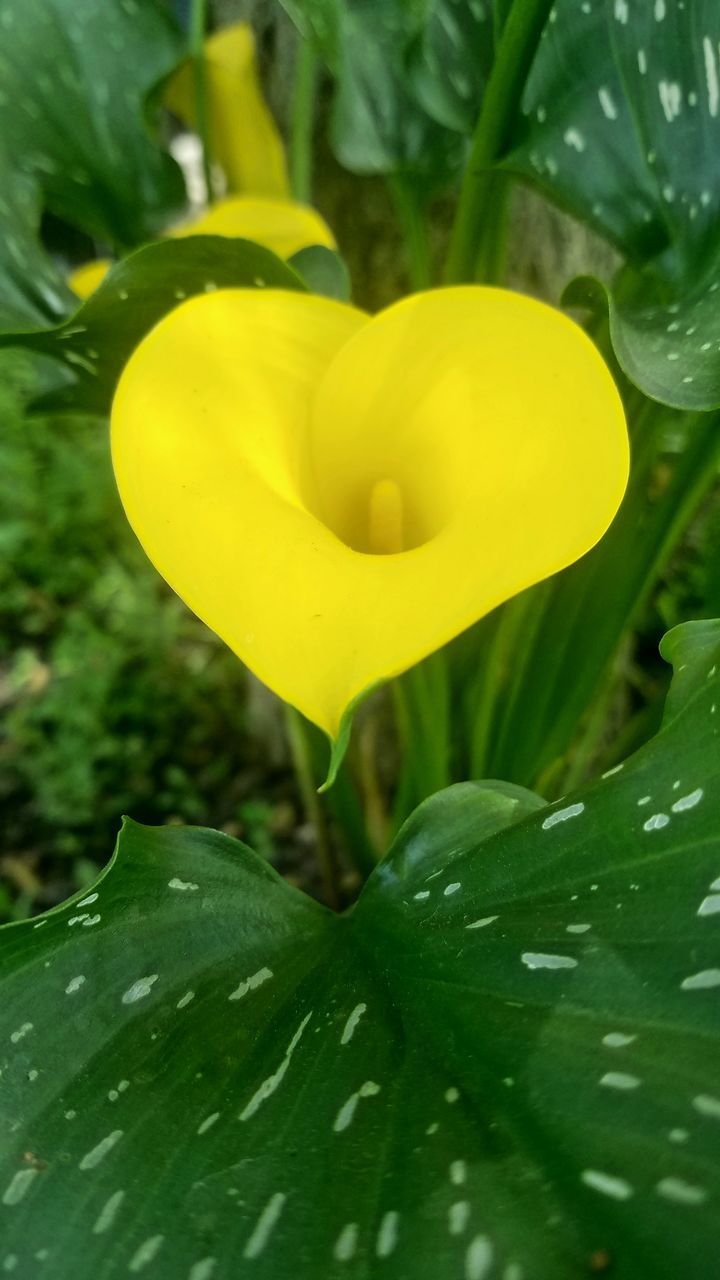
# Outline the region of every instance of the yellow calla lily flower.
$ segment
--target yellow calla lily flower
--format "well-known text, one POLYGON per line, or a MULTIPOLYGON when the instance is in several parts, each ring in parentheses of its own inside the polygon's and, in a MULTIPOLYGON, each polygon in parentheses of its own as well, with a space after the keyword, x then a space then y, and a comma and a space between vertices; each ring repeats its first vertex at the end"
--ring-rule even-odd
MULTIPOLYGON (((213 235, 242 238, 261 244, 283 258, 288 258, 301 249, 315 244, 335 249, 335 241, 330 229, 317 211, 311 207, 292 201, 260 197, 236 196, 219 201, 197 218, 170 229, 166 234, 176 237, 188 237, 196 235, 213 235)), ((110 259, 102 258, 81 265, 68 275, 68 284, 83 301, 98 287, 113 264, 110 259)))
POLYGON ((90 296, 100 285, 113 264, 111 259, 105 258, 99 258, 82 264, 69 273, 67 280, 70 287, 80 299, 84 300, 90 296))
POLYGON ((213 235, 243 238, 261 244, 286 259, 303 248, 313 245, 321 245, 332 249, 336 247, 332 232, 317 211, 311 207, 292 201, 264 197, 234 196, 217 202, 199 217, 188 223, 174 227, 167 233, 172 236, 213 235))
MULTIPOLYGON (((254 34, 247 23, 237 23, 221 29, 204 42, 212 156, 223 165, 231 189, 252 193, 222 198, 197 218, 166 231, 170 236, 211 235, 245 238, 270 249, 284 259, 303 249, 316 244, 335 249, 335 240, 326 222, 313 208, 291 200, 282 140, 262 96, 256 64, 254 34)), ((164 97, 169 108, 191 126, 195 125, 195 88, 192 67, 188 62, 171 78, 164 97)), ((83 301, 99 286, 113 262, 103 257, 80 266, 68 275, 68 284, 83 301)))
MULTIPOLYGON (((210 124, 210 149, 212 156, 224 169, 229 190, 289 199, 290 191, 283 142, 262 95, 256 63, 254 35, 249 25, 241 22, 223 28, 208 38, 204 44, 206 91, 210 124)), ((194 128, 197 122, 195 88, 192 63, 186 63, 170 80, 165 92, 165 104, 182 120, 194 128)))
POLYGON ((413 295, 374 317, 322 297, 290 292, 229 290, 193 298, 166 316, 135 350, 120 380, 112 409, 112 450, 117 481, 128 518, 151 560, 178 594, 266 684, 336 739, 344 711, 368 686, 401 673, 516 593, 575 561, 599 540, 619 507, 628 475, 628 441, 622 404, 610 374, 588 336, 563 314, 524 296, 495 288, 463 287, 413 295))

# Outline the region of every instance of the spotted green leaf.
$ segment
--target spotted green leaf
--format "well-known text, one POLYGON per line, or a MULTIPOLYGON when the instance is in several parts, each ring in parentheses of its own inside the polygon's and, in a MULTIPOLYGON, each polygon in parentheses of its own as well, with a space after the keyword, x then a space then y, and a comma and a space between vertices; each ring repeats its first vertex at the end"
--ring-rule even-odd
POLYGON ((715 1263, 720 1170, 720 1019, 720 624, 690 624, 665 642, 682 669, 662 732, 619 771, 553 806, 502 784, 461 784, 430 799, 409 819, 352 911, 338 918, 283 882, 257 855, 230 838, 202 829, 124 827, 114 861, 91 890, 40 919, 8 926, 1 932, 0 1049, 3 1073, 0 1094, 0 1265, 28 1279, 103 1280, 146 1272, 159 1280, 402 1278, 406 1280, 569 1280, 607 1266, 619 1280, 707 1280, 715 1263))
POLYGON ((222 287, 270 287, 304 289, 300 276, 268 249, 248 241, 214 236, 195 236, 150 244, 127 256, 110 270, 98 289, 67 320, 53 328, 0 333, 0 346, 20 346, 57 359, 75 378, 74 383, 37 402, 37 408, 101 414, 108 413, 117 378, 135 346, 162 316, 190 296, 222 287))
POLYGON ((15 170, 38 181, 47 207, 60 217, 102 241, 126 247, 147 238, 184 204, 184 187, 179 169, 150 137, 144 115, 147 92, 177 64, 183 53, 182 41, 164 5, 155 0, 37 0, 0 0, 0 132, 15 170))
POLYGON ((609 305, 612 343, 625 372, 647 394, 673 407, 704 410, 720 405, 720 325, 715 294, 720 276, 715 232, 720 211, 720 9, 714 0, 648 0, 643 5, 624 0, 559 0, 544 34, 525 93, 522 140, 505 162, 615 243, 636 267, 652 266, 632 289, 606 296, 603 286, 588 280, 573 283, 567 301, 609 305))
POLYGON ((646 296, 642 301, 629 300, 592 277, 581 277, 571 283, 565 292, 564 301, 572 305, 608 312, 612 344, 618 360, 627 376, 648 396, 674 408, 701 411, 720 408, 720 261, 716 261, 688 284, 672 291, 665 301, 652 302, 651 298, 657 291, 657 282, 649 281, 646 296))
POLYGON ((711 233, 720 205, 720 14, 714 0, 649 0, 641 5, 628 0, 558 0, 540 48, 524 97, 524 137, 507 162, 639 261, 647 261, 671 242, 685 261, 694 260, 697 247, 711 233))

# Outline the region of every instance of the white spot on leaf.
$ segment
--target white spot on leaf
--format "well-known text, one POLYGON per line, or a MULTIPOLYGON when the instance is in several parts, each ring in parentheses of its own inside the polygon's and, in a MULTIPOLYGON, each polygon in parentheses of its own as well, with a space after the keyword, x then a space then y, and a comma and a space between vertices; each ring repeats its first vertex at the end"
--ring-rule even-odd
POLYGON ((607 1072, 599 1080, 600 1085, 607 1087, 625 1091, 635 1089, 641 1084, 641 1080, 636 1076, 627 1073, 619 1072, 607 1072))
POLYGON ((599 1170, 587 1169, 581 1173, 581 1181, 590 1188, 617 1200, 625 1200, 633 1196, 633 1189, 627 1181, 599 1170))
POLYGON ((712 988, 720 986, 720 969, 708 969, 699 972, 684 979, 680 985, 682 990, 700 990, 712 988))
POLYGON ((268 980, 273 978, 273 971, 266 967, 264 967, 241 982, 237 988, 229 995, 228 999, 233 1001, 241 999, 251 991, 255 990, 268 980))
POLYGON ((704 793, 702 787, 697 789, 675 801, 671 807, 673 813, 678 813, 686 811, 695 807, 703 797, 704 793))
POLYGON ((551 954, 524 952, 521 957, 522 963, 531 970, 544 969, 550 969, 554 970, 575 968, 578 963, 576 959, 567 956, 551 954))
POLYGON ((114 1223, 116 1217, 125 1196, 125 1190, 118 1190, 109 1197, 102 1209, 93 1227, 93 1234, 99 1235, 104 1233, 111 1228, 114 1223))
POLYGON ((159 974, 153 974, 139 979, 122 995, 122 1003, 125 1005, 130 1005, 146 997, 150 994, 153 985, 158 980, 159 974))
POLYGON ((659 1195, 665 1199, 675 1203, 691 1206, 703 1204, 708 1199, 708 1192, 703 1188, 688 1183, 682 1179, 670 1176, 659 1181, 656 1188, 659 1195))
POLYGON ((272 1232, 279 1218, 286 1200, 286 1194, 277 1191, 270 1199, 263 1209, 243 1251, 243 1257, 250 1259, 258 1257, 263 1251, 272 1232))
POLYGON ((583 813, 585 808, 584 803, 577 803, 556 811, 545 819, 542 824, 542 829, 547 830, 562 822, 566 821, 583 813))
POLYGON ((361 1002, 352 1010, 346 1021, 341 1037, 340 1044, 344 1046, 350 1042, 360 1020, 367 1008, 366 1004, 361 1002))
POLYGON ((380 1086, 373 1081, 366 1081, 361 1085, 359 1090, 352 1094, 340 1108, 333 1123, 333 1131, 337 1133, 342 1132, 348 1128, 352 1122, 360 1099, 373 1097, 380 1093, 380 1086))
POLYGON ((85 1171, 93 1169, 97 1167, 105 1157, 115 1146, 119 1142, 123 1135, 123 1131, 119 1130, 115 1130, 103 1139, 82 1158, 79 1164, 80 1170, 85 1171))

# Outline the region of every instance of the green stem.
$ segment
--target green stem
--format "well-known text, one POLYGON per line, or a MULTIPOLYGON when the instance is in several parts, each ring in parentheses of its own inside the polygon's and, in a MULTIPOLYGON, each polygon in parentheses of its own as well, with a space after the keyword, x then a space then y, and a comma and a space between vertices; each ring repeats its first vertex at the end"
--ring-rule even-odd
POLYGON ((311 823, 315 832, 317 856, 323 883, 324 894, 328 906, 335 910, 339 908, 338 868, 330 846, 325 812, 317 792, 313 773, 311 748, 306 724, 298 711, 288 705, 286 709, 286 725, 289 744, 299 790, 307 818, 311 823))
POLYGON ((527 638, 525 627, 529 612, 535 604, 535 597, 532 592, 524 592, 505 603, 498 612, 495 628, 489 643, 480 659, 483 663, 480 686, 473 704, 473 718, 470 743, 470 778, 481 779, 487 776, 487 769, 490 755, 498 703, 502 701, 509 670, 517 643, 524 644, 527 638))
POLYGON ((317 59, 309 41, 301 37, 298 46, 295 73, 289 153, 290 182, 294 199, 304 203, 310 203, 312 195, 313 134, 317 77, 317 59))
MULTIPOLYGON (((659 531, 652 561, 648 563, 643 586, 627 619, 626 627, 630 628, 656 588, 662 570, 676 548, 702 503, 716 482, 720 463, 720 417, 715 414, 699 414, 689 426, 690 435, 685 450, 678 460, 667 490, 658 504, 670 514, 659 531)), ((568 768, 563 780, 563 790, 567 791, 582 781, 599 752, 606 727, 605 711, 616 688, 615 672, 610 664, 606 673, 604 686, 599 682, 595 707, 592 706, 585 733, 572 749, 568 768)), ((611 665, 618 650, 610 658, 611 665)))
POLYGON ((402 174, 395 174, 388 181, 398 215, 406 250, 411 286, 414 292, 430 288, 432 284, 432 268, 423 203, 412 181, 402 174))
MULTIPOLYGON (((374 846, 368 830, 366 818, 354 778, 346 760, 340 768, 333 786, 321 795, 328 814, 342 834, 349 859, 363 882, 372 871, 384 847, 380 849, 374 846)), ((325 733, 304 719, 302 726, 309 744, 313 779, 322 778, 327 771, 328 740, 325 733)))
POLYGON ((461 189, 460 199, 451 237, 445 272, 446 283, 472 282, 475 278, 478 237, 493 196, 492 167, 508 148, 519 111, 522 94, 553 0, 514 0, 502 32, 495 61, 486 88, 461 189))
POLYGON ((202 145, 202 161, 207 203, 212 204, 214 200, 214 191, 212 175, 212 157, 209 139, 209 114, 208 110, 204 45, 207 15, 207 0, 191 0, 190 28, 189 37, 190 52, 193 60, 193 70, 197 131, 202 145))
POLYGON ((393 682, 397 728, 403 754, 403 765, 399 788, 395 800, 393 817, 396 828, 410 811, 429 796, 448 786, 451 780, 450 693, 447 654, 441 650, 425 659, 393 682))
POLYGON ((508 220, 509 210, 510 184, 509 175, 500 172, 496 172, 491 175, 486 214, 479 235, 474 277, 477 282, 493 285, 501 284, 504 280, 507 261, 508 220))

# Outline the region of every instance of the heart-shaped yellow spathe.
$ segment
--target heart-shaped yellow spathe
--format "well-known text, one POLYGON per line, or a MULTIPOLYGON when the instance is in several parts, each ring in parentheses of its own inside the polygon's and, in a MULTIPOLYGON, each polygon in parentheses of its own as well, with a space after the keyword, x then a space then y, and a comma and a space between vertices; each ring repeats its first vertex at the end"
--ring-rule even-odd
POLYGON ((582 330, 560 312, 523 296, 499 289, 464 286, 414 295, 372 318, 349 306, 311 295, 277 291, 228 290, 193 298, 165 317, 135 350, 120 380, 112 410, 112 449, 117 480, 128 518, 153 563, 182 598, 265 683, 335 738, 345 709, 365 689, 408 668, 514 594, 578 559, 602 536, 620 504, 628 475, 628 441, 621 399, 600 355, 582 330))

